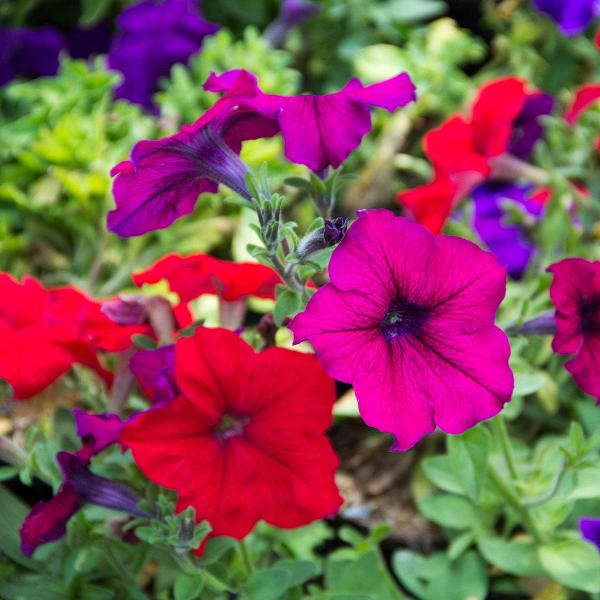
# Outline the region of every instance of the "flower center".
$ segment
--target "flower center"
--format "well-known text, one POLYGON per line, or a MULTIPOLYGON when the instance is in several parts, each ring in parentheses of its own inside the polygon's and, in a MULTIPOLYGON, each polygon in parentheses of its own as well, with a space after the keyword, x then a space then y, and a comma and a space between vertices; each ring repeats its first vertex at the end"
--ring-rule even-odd
POLYGON ((414 334, 418 332, 426 320, 428 315, 427 309, 406 301, 399 301, 391 304, 387 313, 381 323, 380 327, 385 339, 389 341, 396 337, 408 334, 414 334))
POLYGON ((596 298, 592 299, 588 299, 583 301, 580 308, 580 325, 583 332, 600 333, 600 298, 596 298))
POLYGON ((249 422, 249 417, 227 413, 223 415, 223 416, 217 426, 215 427, 214 431, 218 439, 222 442, 234 436, 242 434, 245 427, 249 422))

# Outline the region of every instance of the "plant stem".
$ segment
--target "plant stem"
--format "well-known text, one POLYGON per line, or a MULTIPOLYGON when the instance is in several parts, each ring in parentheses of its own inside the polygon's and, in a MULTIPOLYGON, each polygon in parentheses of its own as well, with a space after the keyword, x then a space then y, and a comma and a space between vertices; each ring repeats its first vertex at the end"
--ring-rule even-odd
POLYGON ((246 573, 246 577, 249 577, 254 571, 254 567, 250 552, 246 543, 244 539, 238 541, 238 547, 246 573))
POLYGON ((491 479, 500 493, 509 505, 518 513, 527 529, 538 543, 543 542, 544 536, 538 527, 528 508, 524 506, 514 489, 507 483, 503 479, 494 467, 490 464, 488 470, 491 479))
POLYGON ((495 434, 500 444, 510 475, 514 480, 518 479, 518 473, 513 453, 510 439, 504 418, 502 414, 500 414, 490 422, 493 428, 495 434))
POLYGON ((188 554, 179 554, 173 550, 172 550, 171 554, 184 573, 191 575, 200 575, 203 579, 206 585, 214 591, 219 592, 233 591, 231 587, 206 569, 200 568, 193 563, 188 554))

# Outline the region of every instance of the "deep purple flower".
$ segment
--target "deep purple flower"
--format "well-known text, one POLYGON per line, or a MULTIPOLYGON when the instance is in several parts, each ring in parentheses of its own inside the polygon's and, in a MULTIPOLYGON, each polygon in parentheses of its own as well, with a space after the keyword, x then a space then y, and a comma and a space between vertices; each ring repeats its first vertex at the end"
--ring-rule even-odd
POLYGON ((153 109, 152 96, 157 90, 159 78, 168 76, 173 65, 177 63, 186 63, 190 57, 200 49, 204 37, 214 34, 220 27, 204 20, 200 13, 197 0, 162 0, 158 2, 151 0, 145 0, 129 7, 122 12, 117 21, 120 31, 108 56, 109 67, 122 72, 125 80, 116 90, 117 97, 138 103, 149 109, 153 109))
MULTIPOLYGON (((211 109, 213 115, 219 114, 233 105, 247 109, 272 120, 283 137, 285 155, 288 160, 306 166, 316 173, 330 167, 337 168, 359 144, 371 128, 371 107, 379 107, 391 112, 415 100, 415 87, 407 74, 403 73, 385 81, 365 86, 356 78, 351 79, 341 91, 323 95, 280 96, 263 93, 258 86, 255 76, 245 70, 231 70, 218 76, 213 73, 203 87, 212 92, 227 92, 211 109)), ((205 124, 208 118, 215 118, 206 114, 193 127, 205 124)))
POLYGON ((533 0, 534 6, 540 11, 548 15, 558 24, 561 31, 565 36, 572 36, 580 34, 589 25, 593 18, 600 15, 600 0, 533 0))
POLYGON ((155 403, 170 401, 181 394, 175 379, 175 345, 169 345, 150 350, 138 350, 134 356, 130 359, 129 366, 147 396, 155 403))
POLYGON ((535 92, 528 95, 520 112, 513 125, 513 130, 509 144, 509 153, 524 160, 529 159, 537 141, 543 137, 544 131, 543 125, 540 121, 540 117, 548 115, 552 113, 555 103, 552 95, 542 92, 535 92))
POLYGON ((600 518, 592 518, 589 517, 580 519, 579 523, 579 527, 582 537, 589 542, 595 545, 595 546, 600 552, 600 518))
POLYGON ((186 127, 176 134, 156 141, 142 141, 136 144, 131 153, 131 160, 122 162, 114 167, 111 174, 116 176, 113 186, 116 208, 108 214, 107 226, 109 230, 123 237, 143 234, 150 231, 167 227, 175 220, 193 211, 199 195, 204 192, 216 192, 219 183, 224 184, 245 198, 251 198, 245 183, 247 168, 238 156, 242 141, 259 137, 269 137, 277 133, 274 124, 267 119, 255 115, 247 111, 232 109, 198 128, 186 127))
POLYGON ((395 449, 405 451, 438 426, 445 432, 457 434, 497 414, 510 399, 513 387, 513 376, 508 364, 510 349, 506 335, 494 324, 496 311, 505 293, 506 271, 492 255, 463 239, 443 235, 435 236, 419 225, 385 210, 362 211, 334 252, 329 265, 330 282, 319 289, 311 298, 304 312, 296 315, 289 325, 294 334, 294 343, 310 341, 322 366, 331 376, 354 386, 361 415, 367 424, 395 435, 395 449))
POLYGON ((137 506, 139 501, 135 494, 123 485, 93 474, 89 469, 86 461, 74 454, 66 452, 59 452, 56 457, 63 475, 63 482, 57 493, 50 501, 37 503, 26 518, 20 530, 23 554, 30 557, 38 546, 64 537, 69 519, 85 504, 89 503, 143 517, 149 516, 137 506))
POLYGON ((126 423, 116 414, 111 413, 97 414, 93 414, 75 407, 72 411, 74 415, 77 435, 81 438, 84 445, 76 454, 81 458, 88 459, 97 454, 109 446, 118 442, 120 433, 126 423))
POLYGON ((16 77, 32 78, 55 75, 59 65, 59 54, 64 46, 64 41, 60 33, 50 26, 37 29, 11 28, 0 27, 0 85, 4 85, 16 77))
POLYGON ((508 268, 509 275, 514 279, 521 279, 535 252, 535 245, 528 237, 527 233, 540 218, 543 212, 543 204, 536 199, 530 197, 532 186, 522 185, 501 181, 489 181, 478 186, 473 192, 474 206, 475 204, 474 226, 480 238, 501 263, 508 268), (507 209, 510 204, 520 215, 518 222, 511 223, 507 209))
POLYGON ((320 6, 307 0, 283 0, 279 15, 264 31, 263 36, 273 47, 277 48, 282 45, 290 30, 295 26, 309 19, 315 15, 321 10, 320 6))

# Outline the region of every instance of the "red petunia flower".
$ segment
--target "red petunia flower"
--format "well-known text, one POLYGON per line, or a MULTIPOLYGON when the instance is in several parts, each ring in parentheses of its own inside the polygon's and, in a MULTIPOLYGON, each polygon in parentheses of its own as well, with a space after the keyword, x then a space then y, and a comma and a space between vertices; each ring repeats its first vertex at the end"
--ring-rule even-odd
POLYGON ((178 511, 193 505, 198 520, 209 520, 214 535, 226 535, 240 539, 247 535, 260 518, 279 528, 295 528, 335 513, 342 502, 333 480, 338 460, 324 432, 331 423, 331 411, 335 397, 333 381, 322 370, 314 356, 286 349, 273 347, 256 354, 250 346, 234 333, 223 329, 198 328, 193 337, 180 339, 176 344, 175 375, 182 394, 168 403, 156 406, 140 415, 124 428, 120 441, 131 450, 136 463, 149 480, 178 492, 178 511))
POLYGON ((595 397, 600 403, 600 372, 598 368, 600 361, 600 261, 591 262, 580 258, 568 258, 551 265, 547 270, 553 274, 553 280, 550 289, 550 297, 556 309, 556 332, 552 344, 553 350, 560 354, 571 354, 575 356, 565 364, 565 368, 570 372, 578 386, 585 392, 595 397))
POLYGON ((275 286, 283 282, 273 269, 259 263, 226 261, 202 253, 183 257, 173 253, 162 258, 146 270, 132 275, 135 285, 140 287, 145 283, 156 283, 164 279, 168 282, 170 290, 179 296, 180 304, 173 309, 182 326, 190 324, 193 320, 187 303, 205 294, 216 295, 222 300, 221 313, 233 313, 233 320, 237 322, 239 316, 245 309, 245 299, 250 296, 275 299, 275 286), (238 303, 242 303, 240 310, 223 310, 228 308, 223 303, 238 303))
POLYGON ((565 119, 569 125, 574 125, 584 111, 588 108, 595 102, 600 100, 600 83, 590 83, 582 86, 575 91, 574 97, 564 116, 565 119))
POLYGON ((21 284, 6 274, 0 274, 0 377, 10 383, 15 399, 28 398, 40 392, 68 370, 73 363, 83 364, 93 369, 106 379, 110 381, 110 373, 101 366, 97 354, 100 350, 111 352, 122 351, 131 344, 131 336, 145 329, 138 327, 120 327, 101 313, 101 304, 90 299, 74 288, 45 289, 33 278, 25 278, 21 284))
POLYGON ((433 233, 439 233, 455 206, 477 186, 492 174, 493 159, 507 153, 526 159, 543 132, 538 118, 552 111, 553 101, 551 96, 538 92, 527 92, 523 80, 511 76, 491 81, 481 88, 472 108, 470 119, 456 114, 439 127, 429 132, 424 139, 425 153, 434 167, 434 177, 431 183, 398 193, 398 200, 413 216, 417 222, 423 225, 433 233))

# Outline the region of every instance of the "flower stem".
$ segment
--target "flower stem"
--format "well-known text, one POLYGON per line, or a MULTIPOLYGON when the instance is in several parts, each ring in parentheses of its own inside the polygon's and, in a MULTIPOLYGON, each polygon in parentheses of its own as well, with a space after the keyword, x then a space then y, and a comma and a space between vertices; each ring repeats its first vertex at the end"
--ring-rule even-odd
POLYGON ((251 555, 248 547, 244 539, 238 541, 238 547, 242 560, 246 574, 246 577, 249 577, 254 571, 254 567, 251 555))
POLYGON ((20 469, 25 467, 28 462, 28 454, 8 438, 4 436, 0 436, 0 459, 10 465, 20 469))
POLYGON ((510 439, 503 415, 500 414, 494 419, 491 422, 494 432, 502 450, 511 478, 517 481, 518 477, 518 473, 513 453, 510 439))
POLYGON ((488 471, 491 479, 502 496, 513 510, 518 513, 525 527, 538 543, 543 542, 544 536, 538 527, 531 513, 527 507, 523 505, 517 494, 511 486, 503 479, 492 465, 489 465, 488 471))
POLYGON ((172 550, 171 554, 184 573, 191 575, 200 575, 203 579, 205 584, 214 591, 219 593, 229 591, 233 591, 231 587, 206 569, 199 568, 191 559, 188 554, 179 554, 172 550))

